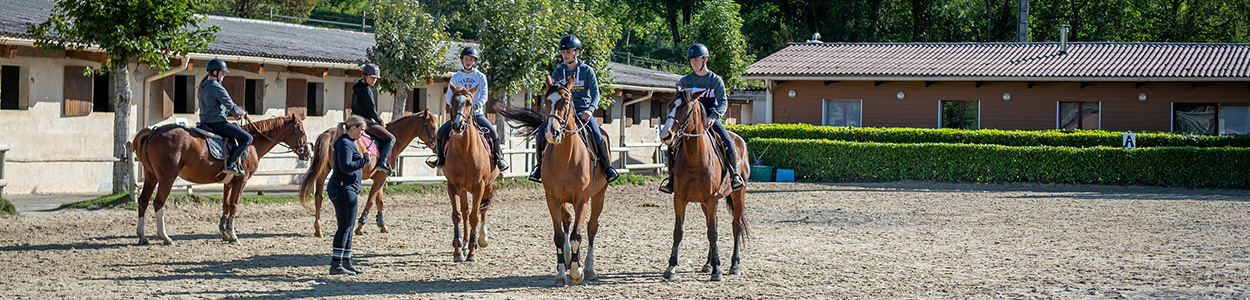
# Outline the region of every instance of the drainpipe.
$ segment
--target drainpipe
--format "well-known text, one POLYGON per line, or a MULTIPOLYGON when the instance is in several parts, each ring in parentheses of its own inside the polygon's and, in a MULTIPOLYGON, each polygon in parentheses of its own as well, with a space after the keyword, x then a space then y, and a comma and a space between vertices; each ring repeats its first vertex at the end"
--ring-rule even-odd
POLYGON ((161 78, 170 76, 188 70, 190 67, 191 62, 188 56, 181 57, 181 65, 175 68, 169 70, 163 73, 159 72, 145 78, 142 84, 142 95, 143 100, 139 104, 140 108, 139 125, 141 127, 146 127, 147 117, 148 113, 147 109, 148 103, 151 99, 148 90, 150 83, 161 78))
POLYGON ((621 145, 624 145, 626 135, 625 128, 625 108, 626 106, 646 101, 652 98, 654 94, 654 90, 650 90, 646 96, 631 100, 622 102, 621 105, 622 121, 619 127, 619 133, 620 135, 618 140, 620 141, 621 145))

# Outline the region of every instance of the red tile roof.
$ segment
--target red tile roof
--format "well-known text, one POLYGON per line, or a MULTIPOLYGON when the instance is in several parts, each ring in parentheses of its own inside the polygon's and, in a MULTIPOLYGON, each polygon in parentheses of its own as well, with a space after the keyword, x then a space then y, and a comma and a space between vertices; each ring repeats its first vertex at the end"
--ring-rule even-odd
POLYGON ((748 79, 879 80, 981 80, 990 81, 1023 80, 1053 81, 1064 80, 1103 81, 1135 80, 1140 81, 1250 81, 1250 44, 1200 44, 1085 42, 1068 44, 1067 53, 1061 55, 1058 42, 1039 43, 795 43, 751 65, 746 73, 748 79))

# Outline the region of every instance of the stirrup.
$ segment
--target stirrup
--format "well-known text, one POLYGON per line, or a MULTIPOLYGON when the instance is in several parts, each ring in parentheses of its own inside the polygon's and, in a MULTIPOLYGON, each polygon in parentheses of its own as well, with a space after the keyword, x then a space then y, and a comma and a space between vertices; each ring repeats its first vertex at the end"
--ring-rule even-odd
POLYGON ((245 172, 239 169, 237 163, 235 164, 229 164, 224 168, 222 172, 224 173, 231 174, 235 176, 245 176, 245 172))
POLYGON ((540 171, 540 166, 535 166, 535 168, 529 175, 527 179, 534 182, 541 183, 542 183, 542 181, 540 171))
POLYGON ((497 159, 495 163, 501 172, 503 172, 509 169, 509 166, 501 160, 499 160, 497 159))
POLYGON ((426 163, 431 169, 435 169, 439 167, 441 164, 441 160, 437 159, 432 161, 428 160, 427 159, 426 163))
POLYGON ((736 174, 733 174, 730 181, 731 183, 731 189, 734 190, 740 189, 744 187, 745 187, 745 182, 741 177, 741 176, 735 173, 736 174))
POLYGON ((671 194, 675 191, 673 191, 673 187, 671 179, 671 177, 670 177, 663 179, 659 188, 659 192, 660 191, 667 194, 671 194))

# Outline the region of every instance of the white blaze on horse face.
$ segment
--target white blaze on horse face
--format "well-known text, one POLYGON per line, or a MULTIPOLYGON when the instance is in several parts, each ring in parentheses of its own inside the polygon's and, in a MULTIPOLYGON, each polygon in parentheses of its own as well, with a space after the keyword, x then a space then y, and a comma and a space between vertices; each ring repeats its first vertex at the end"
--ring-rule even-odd
POLYGON ((668 139, 670 135, 670 131, 674 123, 674 119, 676 111, 682 102, 679 100, 674 102, 678 105, 676 105, 671 109, 666 119, 665 124, 660 131, 660 139, 664 140, 668 139))

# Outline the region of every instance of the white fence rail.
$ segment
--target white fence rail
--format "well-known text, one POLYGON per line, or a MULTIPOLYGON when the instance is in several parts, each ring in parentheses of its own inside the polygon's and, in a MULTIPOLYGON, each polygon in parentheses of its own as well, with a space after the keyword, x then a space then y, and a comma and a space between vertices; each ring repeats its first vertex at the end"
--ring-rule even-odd
POLYGON ((4 197, 3 196, 3 189, 7 186, 7 182, 5 179, 4 171, 5 167, 5 154, 10 148, 7 144, 0 140, 0 198, 4 197))

